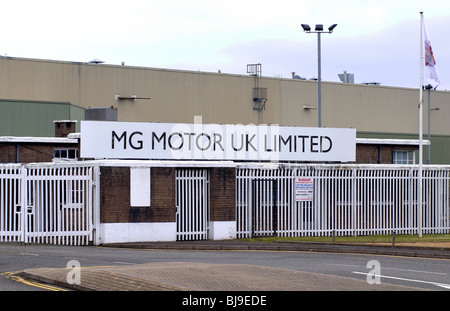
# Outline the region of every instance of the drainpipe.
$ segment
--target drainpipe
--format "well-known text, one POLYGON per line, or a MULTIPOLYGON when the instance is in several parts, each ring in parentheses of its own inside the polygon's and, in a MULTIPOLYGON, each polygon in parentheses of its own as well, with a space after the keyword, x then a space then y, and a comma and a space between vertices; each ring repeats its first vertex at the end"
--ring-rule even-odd
POLYGON ((378 164, 381 164, 382 163, 381 156, 381 145, 379 145, 378 148, 378 164))
POLYGON ((16 144, 16 163, 20 163, 19 148, 19 144, 16 144))

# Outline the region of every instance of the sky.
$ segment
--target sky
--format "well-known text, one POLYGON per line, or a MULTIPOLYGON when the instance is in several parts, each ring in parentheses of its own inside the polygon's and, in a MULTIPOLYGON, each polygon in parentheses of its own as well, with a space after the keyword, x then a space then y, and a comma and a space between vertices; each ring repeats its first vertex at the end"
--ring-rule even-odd
POLYGON ((20 0, 8 1, 0 0, 2 13, 0 21, 0 55, 5 56, 83 62, 99 59, 109 64, 163 68, 246 75, 247 64, 262 63, 262 76, 292 78, 292 72, 307 79, 317 77, 317 35, 304 33, 300 24, 323 24, 325 29, 334 24, 338 24, 333 33, 322 35, 322 80, 340 82, 338 75, 344 71, 355 74, 355 83, 378 82, 382 85, 415 88, 420 85, 420 13, 422 10, 441 80, 438 90, 450 90, 450 41, 446 32, 450 23, 450 0, 321 0, 317 1, 289 0, 268 1, 264 0, 193 0, 189 1, 173 0, 88 0, 20 0))

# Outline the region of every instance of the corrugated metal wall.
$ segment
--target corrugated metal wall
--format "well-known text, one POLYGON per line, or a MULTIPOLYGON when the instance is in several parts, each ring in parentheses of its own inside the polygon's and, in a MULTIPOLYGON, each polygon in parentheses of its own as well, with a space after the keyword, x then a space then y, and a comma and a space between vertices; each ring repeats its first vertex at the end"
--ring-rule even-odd
POLYGON ((0 100, 0 136, 25 136, 52 137, 55 135, 54 120, 84 120, 84 108, 74 106, 68 103, 39 102, 33 101, 16 101, 0 100))
MULTIPOLYGON (((30 59, 0 58, 0 99, 27 101, 61 102, 84 108, 93 107, 113 107, 118 109, 118 121, 185 123, 194 123, 194 116, 202 116, 203 123, 232 124, 257 124, 260 119, 262 124, 278 124, 284 126, 294 126, 313 127, 317 126, 317 82, 304 80, 261 77, 258 87, 267 88, 268 100, 260 117, 253 107, 253 87, 255 87, 255 78, 251 76, 123 66, 117 65, 79 63, 30 59), (116 100, 116 95, 127 97, 134 95, 152 99, 116 100), (304 105, 312 106, 316 109, 304 110, 304 105)), ((322 82, 322 125, 326 127, 349 127, 356 128, 358 132, 403 135, 418 135, 418 113, 419 93, 417 89, 322 82)), ((432 141, 440 153, 435 163, 450 163, 450 151, 446 146, 450 145, 450 91, 431 91, 431 108, 439 107, 440 111, 432 111, 431 118, 432 141)), ((424 135, 427 128, 427 109, 424 109, 424 135)), ((427 104, 427 92, 423 98, 427 104)))

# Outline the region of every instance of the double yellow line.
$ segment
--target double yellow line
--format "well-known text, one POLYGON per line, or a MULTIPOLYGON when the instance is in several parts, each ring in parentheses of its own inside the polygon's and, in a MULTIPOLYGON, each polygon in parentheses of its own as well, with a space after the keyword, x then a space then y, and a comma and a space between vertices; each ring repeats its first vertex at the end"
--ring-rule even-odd
POLYGON ((16 271, 18 272, 8 272, 0 273, 0 275, 12 280, 15 281, 31 286, 40 288, 52 291, 68 291, 65 289, 45 284, 35 281, 29 280, 24 278, 19 275, 20 271, 16 271))

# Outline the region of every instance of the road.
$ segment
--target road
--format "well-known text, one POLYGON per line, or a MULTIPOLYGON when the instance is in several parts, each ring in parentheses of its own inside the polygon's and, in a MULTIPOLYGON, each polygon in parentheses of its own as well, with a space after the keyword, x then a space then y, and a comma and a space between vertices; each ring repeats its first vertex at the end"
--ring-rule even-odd
POLYGON ((192 262, 259 265, 347 277, 364 280, 376 280, 367 273, 373 273, 375 267, 380 274, 378 281, 387 283, 440 291, 450 291, 450 260, 368 255, 342 254, 329 253, 265 251, 206 251, 140 250, 96 247, 86 247, 42 245, 29 245, 25 246, 3 243, 0 247, 0 291, 33 291, 52 290, 57 288, 43 288, 26 284, 12 280, 11 273, 31 268, 45 267, 58 268, 66 267, 69 260, 77 260, 82 267, 131 265, 136 264, 156 262, 192 262))

